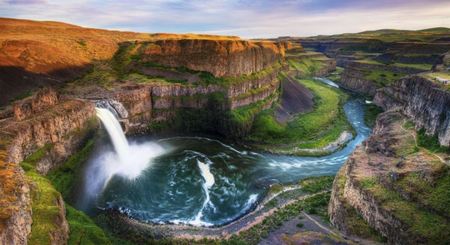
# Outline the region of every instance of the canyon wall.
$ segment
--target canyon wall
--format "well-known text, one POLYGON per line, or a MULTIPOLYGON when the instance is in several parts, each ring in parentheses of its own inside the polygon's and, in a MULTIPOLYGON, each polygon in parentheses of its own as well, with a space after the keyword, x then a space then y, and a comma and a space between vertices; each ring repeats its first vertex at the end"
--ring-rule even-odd
POLYGON ((437 83, 421 76, 411 76, 400 79, 391 86, 379 90, 376 94, 374 101, 376 104, 385 109, 393 108, 397 107, 409 118, 415 123, 417 129, 424 128, 429 135, 438 135, 440 144, 446 146, 450 146, 450 93, 444 89, 437 83))
MULTIPOLYGON (((75 99, 62 98, 53 89, 44 89, 31 97, 20 101, 13 105, 12 113, 6 113, 10 116, 0 120, 0 187, 0 207, 0 244, 26 244, 31 231, 32 217, 32 198, 38 198, 42 187, 37 185, 31 177, 25 175, 20 163, 33 155, 39 154, 39 160, 32 160, 38 173, 45 174, 57 167, 71 155, 76 152, 97 125, 93 103, 75 99)), ((66 243, 68 236, 68 225, 65 219, 65 212, 64 203, 60 194, 54 197, 60 210, 55 221, 58 230, 49 235, 55 244, 61 244, 66 243)))
POLYGON ((373 96, 375 95, 377 89, 382 87, 389 83, 388 78, 384 79, 382 77, 377 80, 370 77, 370 73, 376 71, 381 73, 383 72, 397 74, 398 78, 402 77, 406 74, 413 74, 422 72, 426 70, 422 70, 414 68, 393 66, 392 65, 374 64, 364 63, 356 61, 346 61, 345 63, 344 70, 339 81, 340 85, 345 88, 358 93, 373 96))
POLYGON ((257 72, 273 64, 281 59, 284 55, 286 45, 282 43, 266 42, 257 42, 242 40, 204 40, 183 39, 179 40, 160 40, 149 42, 132 43, 127 45, 135 45, 136 54, 141 62, 148 62, 170 67, 184 67, 196 71, 203 71, 211 73, 216 77, 233 77, 257 72))
POLYGON ((437 157, 425 150, 418 149, 415 142, 414 129, 405 128, 405 117, 398 111, 392 110, 379 115, 372 136, 354 151, 338 173, 335 179, 329 205, 330 220, 337 228, 347 234, 351 235, 362 226, 352 222, 357 217, 362 217, 367 224, 387 239, 388 244, 442 244, 446 242, 441 238, 448 237, 449 230, 448 212, 441 208, 446 202, 437 189, 446 188, 442 181, 448 178, 448 166, 437 157), (440 199, 429 200, 430 195, 440 199))
MULTIPOLYGON (((253 104, 267 99, 277 94, 280 82, 277 77, 278 73, 283 68, 279 67, 268 73, 259 77, 245 79, 227 86, 213 85, 199 85, 195 86, 183 84, 170 84, 172 83, 158 84, 126 85, 117 87, 111 94, 107 95, 108 98, 116 100, 122 103, 127 110, 129 115, 126 119, 129 123, 130 132, 141 132, 146 131, 154 124, 160 123, 169 125, 178 116, 184 114, 180 110, 188 111, 191 110, 198 110, 198 117, 202 118, 202 113, 212 112, 218 113, 214 119, 219 125, 215 125, 217 133, 227 135, 228 133, 224 128, 229 116, 227 113, 238 108, 253 104)), ((275 96, 271 101, 277 100, 275 96)), ((264 110, 262 106, 259 110, 264 110)), ((203 124, 200 120, 198 124, 203 124)), ((197 126, 201 129, 200 125, 197 126)))

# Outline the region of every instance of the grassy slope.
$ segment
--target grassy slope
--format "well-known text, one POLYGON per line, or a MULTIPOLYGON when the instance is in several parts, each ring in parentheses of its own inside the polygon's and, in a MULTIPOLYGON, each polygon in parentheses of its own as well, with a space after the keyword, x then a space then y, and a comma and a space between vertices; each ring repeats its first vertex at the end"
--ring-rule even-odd
MULTIPOLYGON (((383 185, 377 177, 370 177, 360 180, 361 187, 365 190, 372 194, 381 207, 391 213, 407 227, 407 232, 418 237, 426 238, 430 244, 444 244, 449 235, 450 223, 447 221, 450 216, 450 167, 434 158, 429 152, 446 153, 450 152, 448 147, 441 147, 438 142, 437 137, 426 136, 422 130, 417 133, 417 146, 413 136, 397 141, 396 154, 406 159, 410 159, 422 155, 428 156, 426 161, 421 162, 422 166, 418 169, 413 169, 400 176, 389 185, 383 185), (429 173, 425 174, 420 168, 428 168, 429 173)), ((414 130, 414 124, 408 121, 403 123, 403 127, 411 132, 414 130)))
POLYGON ((314 148, 323 147, 332 141, 339 137, 340 133, 345 130, 349 130, 350 127, 343 113, 342 104, 346 97, 343 93, 338 90, 313 80, 302 79, 298 81, 312 91, 315 95, 315 109, 311 112, 298 116, 290 122, 285 125, 280 124, 275 120, 273 109, 265 111, 257 116, 251 133, 248 137, 249 141, 260 142, 268 144, 275 144, 298 143, 295 145, 304 148, 314 148))
MULTIPOLYGON (((60 192, 67 196, 70 192, 77 170, 82 162, 86 160, 92 147, 92 142, 88 142, 82 150, 74 154, 60 169, 51 172, 48 177, 40 175, 35 169, 35 164, 44 157, 52 145, 47 145, 38 150, 22 162, 21 165, 26 172, 27 178, 31 187, 33 219, 32 230, 28 240, 28 244, 50 244, 50 232, 54 231, 56 227, 55 220, 58 216, 60 210, 55 201, 61 196, 60 192)), ((88 217, 83 213, 66 204, 66 218, 69 224, 70 231, 68 244, 110 244, 110 238, 88 217)))

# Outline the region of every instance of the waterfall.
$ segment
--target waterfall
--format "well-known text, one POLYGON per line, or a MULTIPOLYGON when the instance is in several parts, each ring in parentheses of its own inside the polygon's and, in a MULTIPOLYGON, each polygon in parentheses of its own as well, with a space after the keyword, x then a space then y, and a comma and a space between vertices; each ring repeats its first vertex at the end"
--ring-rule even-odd
POLYGON ((100 108, 96 108, 96 114, 103 124, 109 135, 115 150, 121 160, 125 160, 127 155, 129 152, 129 145, 121 126, 119 122, 110 110, 104 108, 100 108))
POLYGON ((100 104, 101 107, 96 107, 96 115, 101 121, 108 134, 114 148, 114 152, 107 151, 97 155, 90 164, 87 169, 85 183, 86 192, 91 196, 95 196, 101 193, 111 179, 115 176, 119 176, 127 180, 134 180, 138 178, 144 170, 150 167, 152 163, 152 159, 167 152, 168 149, 163 148, 161 145, 153 142, 137 143, 129 143, 125 135, 119 122, 110 107, 105 107, 100 104))

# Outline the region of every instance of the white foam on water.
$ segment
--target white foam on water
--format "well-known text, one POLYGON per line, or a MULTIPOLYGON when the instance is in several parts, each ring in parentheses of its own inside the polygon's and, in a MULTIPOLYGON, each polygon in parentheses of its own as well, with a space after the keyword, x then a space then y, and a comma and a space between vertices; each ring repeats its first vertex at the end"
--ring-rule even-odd
POLYGON ((201 208, 194 219, 192 221, 188 222, 193 225, 198 225, 209 226, 212 224, 202 221, 201 219, 203 216, 203 212, 205 208, 209 205, 213 206, 210 199, 209 190, 214 184, 215 182, 214 175, 211 173, 209 164, 206 164, 198 160, 197 159, 197 164, 201 174, 204 180, 204 182, 202 185, 203 190, 205 194, 205 199, 201 208))
POLYGON ((140 144, 129 144, 121 127, 119 122, 110 110, 103 108, 96 108, 96 112, 98 117, 104 126, 109 136, 114 147, 114 152, 106 152, 97 157, 87 171, 86 188, 87 193, 91 196, 97 195, 102 192, 113 176, 120 176, 129 180, 134 180, 138 178, 144 170, 148 168, 152 163, 152 159, 165 153, 167 150, 160 145, 152 142, 148 142, 140 144))

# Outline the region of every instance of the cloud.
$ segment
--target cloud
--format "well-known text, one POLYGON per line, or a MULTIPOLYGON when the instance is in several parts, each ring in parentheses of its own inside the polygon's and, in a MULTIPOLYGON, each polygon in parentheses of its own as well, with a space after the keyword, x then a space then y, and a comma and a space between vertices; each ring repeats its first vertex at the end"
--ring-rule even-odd
POLYGON ((46 3, 46 0, 7 0, 6 3, 11 4, 42 4, 46 3))
POLYGON ((194 32, 233 35, 239 35, 245 37, 272 37, 283 35, 304 36, 322 34, 328 34, 386 28, 417 29, 438 26, 445 26, 450 27, 450 2, 446 0, 430 0, 426 1, 412 0, 385 0, 371 1, 349 0, 281 0, 277 1, 263 0, 258 1, 250 0, 192 0, 188 1, 176 0, 139 0, 129 1, 107 0, 68 0, 64 1, 48 0, 9 0, 5 3, 0 2, 0 16, 42 20, 56 20, 90 27, 149 32, 172 32, 181 33, 194 32), (25 8, 20 6, 19 2, 24 3, 38 3, 40 4, 30 4, 25 8))

